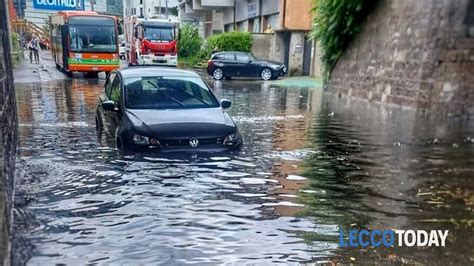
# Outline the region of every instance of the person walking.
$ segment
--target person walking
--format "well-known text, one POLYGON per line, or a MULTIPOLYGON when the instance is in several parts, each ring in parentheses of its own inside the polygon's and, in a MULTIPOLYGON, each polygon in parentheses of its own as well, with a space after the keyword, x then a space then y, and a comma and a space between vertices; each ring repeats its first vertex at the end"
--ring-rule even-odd
POLYGON ((39 42, 38 38, 33 34, 31 39, 29 43, 28 42, 28 47, 30 51, 30 57, 29 55, 30 61, 30 63, 33 63, 33 58, 35 63, 35 64, 39 64, 39 48, 40 50, 39 42))

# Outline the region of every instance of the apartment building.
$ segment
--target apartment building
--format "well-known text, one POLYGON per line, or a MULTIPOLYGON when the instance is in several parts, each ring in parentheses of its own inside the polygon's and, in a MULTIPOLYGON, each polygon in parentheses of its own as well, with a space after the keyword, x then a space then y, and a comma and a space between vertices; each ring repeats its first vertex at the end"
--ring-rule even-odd
POLYGON ((179 16, 181 22, 191 23, 197 26, 201 36, 205 38, 213 34, 220 33, 224 31, 224 26, 223 22, 225 9, 234 7, 234 0, 180 0, 179 7, 179 16))
POLYGON ((148 18, 155 17, 173 18, 177 18, 179 0, 124 0, 123 13, 126 16, 134 15, 148 18))
POLYGON ((312 16, 311 12, 312 4, 312 0, 236 0, 234 8, 229 8, 224 11, 224 25, 225 31, 241 31, 252 32, 254 36, 254 40, 257 44, 254 48, 256 54, 264 54, 268 57, 285 63, 288 67, 290 75, 319 75, 318 64, 315 64, 316 58, 315 44, 309 39, 308 34, 312 28, 312 16), (259 34, 272 34, 272 39, 270 43, 265 44, 265 40, 270 36, 259 36, 259 34))
POLYGON ((279 12, 279 0, 235 0, 233 8, 226 8, 224 11, 224 23, 225 31, 231 31, 235 30, 240 31, 245 31, 258 33, 263 32, 267 29, 269 24, 273 30, 278 26, 279 12))
POLYGON ((186 22, 195 24, 204 38, 223 31, 243 31, 252 33, 255 46, 251 49, 256 55, 284 62, 288 67, 290 75, 319 75, 319 66, 316 56, 316 46, 313 41, 308 38, 308 34, 312 28, 312 0, 179 0, 179 14, 181 22, 186 22))

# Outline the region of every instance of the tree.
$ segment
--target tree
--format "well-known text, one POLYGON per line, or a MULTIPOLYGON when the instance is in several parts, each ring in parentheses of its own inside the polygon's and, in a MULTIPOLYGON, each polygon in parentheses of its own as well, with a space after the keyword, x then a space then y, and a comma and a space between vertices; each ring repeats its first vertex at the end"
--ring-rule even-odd
POLYGON ((184 24, 180 29, 178 46, 179 56, 186 58, 186 57, 190 57, 194 56, 198 54, 201 48, 202 43, 202 39, 199 35, 198 29, 190 24, 184 24))

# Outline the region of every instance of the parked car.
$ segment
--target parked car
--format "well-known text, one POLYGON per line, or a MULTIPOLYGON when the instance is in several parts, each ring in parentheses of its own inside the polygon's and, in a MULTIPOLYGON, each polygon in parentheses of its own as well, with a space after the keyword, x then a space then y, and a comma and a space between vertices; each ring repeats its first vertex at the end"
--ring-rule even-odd
POLYGON ((123 41, 120 43, 119 50, 119 55, 120 59, 125 59, 126 51, 126 45, 125 41, 123 41))
POLYGON ((218 152, 238 149, 242 144, 242 138, 235 123, 224 110, 231 106, 231 101, 223 99, 219 102, 209 87, 196 73, 178 69, 172 69, 164 67, 135 67, 112 71, 107 77, 103 92, 100 96, 96 111, 96 127, 99 132, 103 132, 113 137, 118 148, 138 148, 153 149, 163 151, 180 151, 184 150, 218 152))
POLYGON ((259 77, 263 80, 277 79, 277 78, 286 74, 286 66, 283 64, 278 62, 267 60, 260 60, 254 57, 251 53, 239 52, 219 52, 213 54, 211 58, 208 62, 207 69, 208 74, 212 76, 215 80, 220 80, 224 78, 241 77, 259 77))

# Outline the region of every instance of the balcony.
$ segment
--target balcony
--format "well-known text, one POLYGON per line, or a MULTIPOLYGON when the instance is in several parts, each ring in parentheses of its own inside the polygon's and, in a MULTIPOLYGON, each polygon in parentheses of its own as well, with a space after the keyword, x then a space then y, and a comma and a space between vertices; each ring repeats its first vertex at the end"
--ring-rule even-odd
POLYGON ((234 5, 234 0, 192 0, 194 10, 208 10, 212 9, 212 10, 229 7, 233 7, 234 5))
POLYGON ((202 6, 211 7, 233 7, 234 5, 234 0, 201 0, 201 4, 202 6))

